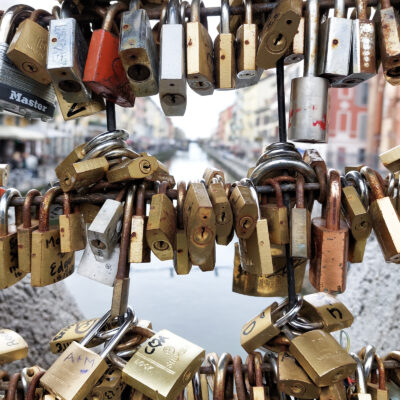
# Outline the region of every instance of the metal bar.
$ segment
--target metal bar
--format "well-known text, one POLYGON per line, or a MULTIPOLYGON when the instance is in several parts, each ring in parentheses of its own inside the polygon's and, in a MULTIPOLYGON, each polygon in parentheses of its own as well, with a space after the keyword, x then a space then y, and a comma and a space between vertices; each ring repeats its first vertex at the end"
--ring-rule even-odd
POLYGON ((278 113, 279 142, 287 142, 286 118, 285 107, 285 99, 284 76, 284 56, 276 63, 276 71, 277 91, 278 113))

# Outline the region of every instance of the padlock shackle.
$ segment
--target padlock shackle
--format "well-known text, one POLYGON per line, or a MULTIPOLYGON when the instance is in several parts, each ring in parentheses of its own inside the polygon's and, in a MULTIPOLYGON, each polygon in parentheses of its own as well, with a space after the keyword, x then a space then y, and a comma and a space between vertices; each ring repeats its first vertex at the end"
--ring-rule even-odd
POLYGON ((360 172, 362 177, 365 178, 369 185, 373 198, 373 200, 377 200, 385 197, 385 195, 382 187, 376 172, 368 166, 364 166, 361 170, 360 172))
POLYGON ((200 0, 192 0, 191 7, 190 22, 200 22, 200 0))
POLYGON ((65 216, 69 216, 71 212, 70 201, 70 194, 67 192, 66 191, 63 195, 63 212, 65 216))
POLYGON ((251 194, 254 199, 255 203, 256 202, 258 213, 258 219, 262 218, 261 217, 260 205, 259 201, 258 194, 254 185, 250 178, 244 178, 240 180, 240 184, 241 184, 250 188, 251 194))
POLYGON ((178 191, 177 198, 177 224, 179 229, 184 229, 184 221, 183 214, 184 204, 186 196, 186 183, 183 181, 179 181, 177 187, 178 191))
POLYGON ((374 359, 377 365, 378 374, 379 378, 378 382, 378 386, 380 390, 385 390, 387 389, 386 384, 386 372, 383 360, 382 359, 376 352, 374 358, 374 359))
POLYGON ((334 3, 334 17, 341 18, 345 18, 346 15, 346 11, 345 0, 335 0, 334 3))
POLYGON ((20 193, 17 189, 13 188, 8 188, 1 197, 0 202, 0 236, 6 236, 8 233, 8 209, 10 205, 11 201, 14 197, 21 197, 20 193))
POLYGON ((358 19, 363 20, 367 20, 368 18, 367 10, 368 4, 366 0, 355 0, 356 4, 356 14, 358 19))
POLYGON ((317 76, 318 52, 318 45, 319 17, 319 0, 308 0, 306 4, 305 19, 305 37, 304 50, 305 54, 304 59, 304 77, 317 76))
MULTIPOLYGON (((106 31, 111 32, 117 14, 122 11, 126 11, 128 8, 126 4, 122 2, 117 2, 109 7, 108 9, 102 25, 102 29, 106 31)), ((116 32, 117 35, 120 32, 116 32)))
POLYGON ((371 345, 367 345, 360 350, 358 354, 358 357, 362 360, 363 364, 365 380, 368 381, 369 377, 371 373, 372 365, 375 358, 376 351, 375 347, 371 345))
POLYGON ((245 9, 245 16, 244 23, 247 24, 252 24, 253 19, 252 4, 252 0, 243 0, 245 9))
POLYGON ((14 34, 16 28, 20 22, 24 19, 28 18, 34 9, 32 7, 25 5, 15 5, 8 8, 4 13, 1 19, 0 26, 0 43, 5 43, 9 44, 14 34))
POLYGON ((254 362, 255 376, 256 386, 261 387, 263 386, 263 372, 261 367, 262 365, 262 357, 260 352, 256 352, 254 355, 254 362))
POLYGON ((55 198, 61 192, 61 188, 57 187, 52 187, 44 194, 42 202, 40 205, 39 222, 38 228, 39 232, 47 232, 49 229, 49 217, 50 207, 52 202, 55 198))
POLYGON ((350 353, 350 354, 354 360, 355 360, 357 365, 356 369, 356 373, 357 379, 356 378, 357 385, 357 389, 358 393, 364 394, 367 393, 367 389, 365 377, 364 372, 364 368, 362 363, 359 357, 354 353, 350 353))
POLYGON ((230 32, 230 15, 229 4, 229 0, 221 0, 221 13, 220 32, 223 34, 229 34, 230 32))
POLYGON ((26 195, 24 202, 22 214, 23 224, 23 228, 30 228, 31 226, 31 208, 33 199, 37 196, 41 196, 41 193, 36 189, 30 189, 26 195))
POLYGON ((180 9, 180 14, 181 22, 185 27, 186 21, 186 10, 190 4, 185 0, 181 2, 180 9))
POLYGON ((227 371, 228 365, 233 364, 233 360, 232 356, 228 353, 223 353, 219 358, 214 379, 214 389, 213 393, 215 399, 224 399, 225 393, 232 395, 227 397, 229 398, 233 397, 233 385, 233 379, 227 379, 227 371), (229 383, 229 387, 227 387, 227 383, 229 383))
POLYGON ((142 1, 138 0, 130 0, 129 7, 129 11, 135 11, 139 9, 140 7, 140 2, 142 1))
POLYGON ((264 182, 264 184, 269 184, 274 188, 275 192, 275 197, 278 208, 282 208, 284 207, 283 196, 281 188, 279 182, 273 178, 267 178, 264 182))
POLYGON ((304 188, 305 182, 304 178, 302 174, 298 174, 296 178, 296 208, 303 209, 305 208, 305 197, 304 199, 305 192, 304 188))
POLYGON ((93 148, 88 152, 87 152, 82 160, 83 161, 95 158, 100 157, 112 150, 116 149, 127 148, 127 143, 124 141, 120 139, 115 139, 102 143, 99 144, 93 148))
POLYGON ((326 210, 326 228, 332 230, 338 230, 340 226, 341 195, 341 187, 340 174, 337 170, 331 169, 328 173, 328 194, 326 210))
POLYGON ((380 0, 381 8, 382 9, 386 9, 392 7, 391 2, 390 0, 380 0))
POLYGON ((72 0, 62 1, 60 16, 62 18, 60 19, 73 18, 73 14, 77 12, 77 8, 73 2, 72 0))
POLYGON ((159 183, 158 190, 158 194, 166 194, 169 187, 169 183, 167 181, 163 181, 159 183))
POLYGON ((181 23, 180 16, 180 5, 179 0, 169 0, 168 3, 167 8, 166 23, 169 24, 179 24, 181 23))
POLYGON ((126 140, 129 136, 129 134, 126 130, 120 129, 116 129, 118 130, 107 131, 97 135, 87 142, 84 146, 83 150, 84 154, 86 154, 99 145, 114 139, 126 140))
POLYGON ((39 18, 43 16, 51 16, 51 15, 48 11, 41 9, 37 9, 32 12, 29 18, 31 20, 35 22, 38 22, 39 18))
POLYGON ((145 190, 146 190, 144 185, 140 185, 138 189, 137 190, 136 198, 135 211, 135 216, 139 216, 144 217, 145 215, 145 190))
POLYGON ((353 183, 354 186, 360 197, 360 198, 366 209, 368 209, 369 205, 368 190, 366 183, 359 172, 357 171, 350 171, 346 174, 345 178, 348 183, 353 183))

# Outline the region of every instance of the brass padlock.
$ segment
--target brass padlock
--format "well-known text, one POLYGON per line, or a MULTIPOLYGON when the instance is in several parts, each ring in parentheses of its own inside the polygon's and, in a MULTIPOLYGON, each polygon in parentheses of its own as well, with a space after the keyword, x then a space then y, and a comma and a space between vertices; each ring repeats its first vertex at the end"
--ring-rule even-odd
POLYGON ((400 145, 392 148, 380 154, 379 157, 382 163, 387 169, 393 173, 396 173, 400 171, 400 145))
POLYGON ((146 229, 148 218, 146 215, 145 186, 141 185, 138 189, 136 195, 135 214, 132 218, 130 247, 129 254, 129 263, 147 263, 151 261, 151 253, 150 248, 145 237, 146 229))
POLYGON ((38 228, 38 219, 32 221, 31 214, 31 207, 34 197, 41 195, 39 191, 35 189, 31 189, 26 195, 23 208, 23 223, 17 227, 18 251, 18 262, 20 266, 21 271, 27 273, 31 272, 31 262, 32 240, 32 232, 38 228))
POLYGON ((65 253, 61 253, 60 242, 60 234, 58 226, 49 228, 49 215, 51 203, 57 195, 61 193, 61 189, 56 187, 51 187, 45 194, 42 202, 40 206, 39 221, 38 229, 32 232, 32 248, 31 271, 31 285, 40 287, 50 285, 66 278, 74 272, 75 252, 65 253))
POLYGON ((146 240, 153 253, 161 260, 172 260, 175 247, 176 221, 175 209, 174 208, 172 202, 168 197, 166 193, 168 186, 167 182, 160 183, 158 193, 152 196, 149 216, 146 229, 146 240))
POLYGON ((347 400, 347 396, 346 389, 344 382, 345 381, 341 381, 322 388, 321 387, 320 400, 347 400))
POLYGON ((22 336, 15 332, 11 330, 7 329, 0 329, 0 365, 23 359, 28 356, 28 345, 22 336))
POLYGON ((122 374, 120 370, 115 367, 111 366, 104 374, 97 383, 92 390, 89 396, 89 399, 96 400, 117 400, 121 399, 124 390, 126 385, 122 380, 122 374))
POLYGON ((179 275, 188 274, 192 268, 192 264, 189 255, 188 238, 186 234, 186 228, 185 226, 183 212, 186 195, 186 184, 184 181, 180 181, 177 186, 178 192, 176 213, 177 215, 176 243, 176 249, 174 253, 174 266, 175 272, 179 275))
POLYGON ((11 202, 14 197, 21 197, 20 193, 17 189, 10 188, 5 191, 0 200, 0 289, 4 289, 13 285, 22 279, 27 274, 19 268, 18 255, 18 249, 17 234, 15 225, 8 225, 8 209, 11 202))
POLYGON ((305 17, 301 17, 299 24, 298 29, 293 39, 293 41, 286 53, 284 61, 284 65, 288 65, 302 61, 304 58, 304 51, 305 29, 305 17))
POLYGON ((80 213, 79 206, 75 205, 73 214, 71 213, 70 204, 70 197, 69 193, 64 193, 64 204, 63 202, 64 215, 59 215, 60 235, 60 244, 61 252, 64 253, 72 252, 82 250, 86 247, 86 230, 82 214, 80 213))
MULTIPOLYGON (((371 373, 371 381, 366 384, 367 393, 370 395, 372 400, 389 400, 389 393, 388 389, 386 385, 386 372, 384 364, 382 359, 376 352, 373 357, 377 366, 378 378, 378 382, 373 382, 371 373)), ((365 352, 365 346, 362 350, 362 352, 365 352)), ((362 356, 359 354, 360 358, 362 356)), ((367 370, 364 368, 365 372, 367 370)), ((375 376, 376 379, 376 373, 375 376)))

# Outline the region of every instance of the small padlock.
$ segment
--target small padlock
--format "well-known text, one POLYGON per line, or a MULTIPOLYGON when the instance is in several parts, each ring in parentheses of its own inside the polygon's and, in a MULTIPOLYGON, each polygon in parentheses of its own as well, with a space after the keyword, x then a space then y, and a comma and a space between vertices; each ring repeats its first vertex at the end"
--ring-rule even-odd
POLYGON ((310 262, 309 278, 311 283, 317 290, 331 293, 340 293, 344 292, 346 285, 349 232, 346 223, 340 218, 341 188, 340 175, 338 171, 334 170, 330 170, 328 176, 328 194, 326 214, 326 218, 313 218, 312 223, 312 235, 314 243, 313 253, 310 262))
POLYGON ((186 195, 186 185, 184 181, 180 181, 177 186, 178 192, 176 213, 177 215, 176 243, 176 249, 174 253, 174 266, 175 272, 179 275, 188 274, 192 268, 192 264, 189 255, 188 238, 186 234, 186 230, 183 213, 184 211, 184 206, 186 195))
POLYGON ((318 68, 318 75, 329 80, 331 84, 341 80, 349 75, 350 60, 352 47, 352 21, 346 18, 345 0, 335 0, 334 17, 329 17, 321 24, 320 29, 319 63, 318 68))
POLYGON ((319 4, 318 0, 307 0, 306 6, 305 25, 305 36, 304 77, 292 79, 291 88, 288 130, 288 138, 293 141, 308 142, 326 142, 327 130, 327 110, 328 80, 317 76, 319 13, 319 4))
POLYGON ((86 347, 103 326, 110 320, 110 311, 105 314, 88 332, 80 344, 74 341, 71 344, 50 367, 40 379, 40 383, 47 391, 63 400, 83 400, 91 391, 95 385, 107 370, 108 366, 105 359, 112 349, 117 345, 131 325, 134 319, 134 313, 131 308, 128 308, 126 317, 122 325, 118 328, 117 332, 108 342, 102 351, 100 355, 91 350, 87 349, 86 347))
POLYGON ((19 268, 18 251, 18 247, 16 226, 14 225, 8 224, 8 209, 11 202, 14 197, 21 197, 20 193, 17 189, 10 188, 5 191, 0 200, 0 289, 4 289, 13 285, 22 279, 27 274, 19 268))
POLYGON ((97 400, 117 400, 121 399, 122 394, 125 388, 126 388, 126 384, 122 380, 122 374, 120 370, 112 366, 108 368, 108 369, 93 388, 89 396, 90 399, 97 400))
POLYGON ((57 195, 61 193, 60 188, 52 187, 44 194, 42 202, 40 206, 39 219, 39 224, 38 229, 32 232, 32 247, 31 270, 31 285, 40 287, 50 285, 66 278, 74 272, 75 256, 75 252, 62 253, 60 246, 60 232, 58 226, 49 228, 49 215, 51 203, 57 195))
POLYGON ((400 262, 400 222, 399 217, 394 208, 390 198, 385 196, 378 178, 374 170, 368 167, 362 167, 361 172, 362 176, 367 180, 372 194, 372 201, 368 211, 371 217, 372 225, 386 262, 400 262))
POLYGON ((192 0, 191 9, 190 21, 186 23, 186 44, 187 76, 187 81, 190 88, 200 95, 209 95, 213 94, 215 85, 214 80, 213 44, 207 29, 207 17, 202 21, 200 14, 200 0, 192 0))
POLYGON ((400 171, 400 145, 392 148, 380 154, 379 157, 382 163, 387 169, 393 173, 396 173, 400 171))
POLYGON ((375 353, 374 358, 377 366, 378 378, 378 382, 374 383, 372 381, 372 376, 371 378, 371 382, 367 382, 367 391, 370 395, 372 400, 389 400, 389 393, 388 389, 386 385, 386 372, 384 364, 382 359, 379 355, 375 353))
POLYGON ((71 212, 70 197, 69 193, 64 193, 64 205, 63 203, 64 214, 59 216, 60 234, 60 244, 61 252, 65 253, 82 250, 86 247, 86 232, 83 217, 79 210, 79 206, 75 205, 73 214, 71 212))
POLYGON ((0 365, 6 364, 14 361, 23 359, 27 357, 28 353, 28 345, 22 336, 15 332, 9 329, 0 329, 0 365))
POLYGON ((139 1, 131 1, 129 11, 123 13, 121 20, 121 29, 119 49, 119 54, 127 76, 136 97, 144 97, 154 95, 158 93, 159 77, 158 53, 151 29, 150 22, 145 9, 138 8, 139 1))
POLYGON ((347 396, 346 389, 344 382, 345 381, 341 381, 322 388, 321 387, 320 400, 347 400, 347 396))
POLYGON ((119 40, 119 32, 112 32, 112 26, 118 13, 127 9, 127 5, 122 2, 118 2, 111 5, 107 11, 103 21, 102 28, 94 30, 92 34, 84 70, 83 81, 85 85, 95 93, 122 107, 134 107, 135 98, 124 69, 118 52, 119 40))
POLYGON ((135 214, 132 218, 131 229, 131 234, 129 256, 129 263, 147 263, 151 261, 151 250, 145 237, 146 230, 148 219, 146 215, 145 186, 141 185, 138 189, 136 195, 135 214))
POLYGON ((18 27, 10 43, 7 53, 8 57, 19 70, 32 79, 46 85, 52 82, 46 68, 46 58, 48 43, 48 29, 39 24, 39 20, 45 16, 47 17, 51 15, 45 10, 39 9, 32 12, 29 18, 22 21, 18 27))
POLYGON ((32 221, 31 214, 31 207, 34 197, 41 195, 39 191, 35 189, 31 189, 26 195, 23 208, 23 223, 17 227, 18 253, 18 261, 21 271, 27 273, 31 272, 31 262, 32 240, 32 232, 38 228, 38 220, 32 221))
POLYGON ((161 260, 172 260, 175 248, 176 220, 175 210, 172 202, 168 197, 166 193, 168 186, 168 182, 162 182, 159 186, 159 192, 152 196, 149 215, 146 228, 146 240, 153 253, 161 260))
POLYGON ((186 109, 186 78, 185 55, 184 47, 185 43, 185 32, 180 18, 179 5, 179 0, 169 0, 167 8, 167 19, 161 28, 160 68, 159 94, 161 106, 166 116, 183 116, 186 109))
POLYGON ((372 400, 371 394, 367 393, 367 387, 365 378, 365 374, 363 364, 359 358, 355 353, 351 353, 351 355, 356 362, 356 367, 357 365, 356 372, 356 382, 357 392, 353 394, 352 394, 350 398, 356 400, 372 400))

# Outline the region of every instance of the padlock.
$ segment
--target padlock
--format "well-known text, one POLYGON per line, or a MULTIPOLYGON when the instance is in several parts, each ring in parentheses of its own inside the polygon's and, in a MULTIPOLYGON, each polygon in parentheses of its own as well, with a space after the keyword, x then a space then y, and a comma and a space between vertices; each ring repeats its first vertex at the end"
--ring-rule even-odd
POLYGON ((161 26, 160 68, 159 94, 161 106, 166 116, 183 116, 186 109, 186 78, 185 55, 184 47, 185 43, 185 32, 180 18, 179 5, 179 0, 169 0, 167 8, 167 17, 166 22, 161 26))
POLYGON ((49 27, 49 38, 47 56, 47 69, 54 86, 61 94, 65 101, 72 103, 85 103, 91 100, 92 95, 90 90, 83 84, 83 75, 88 52, 88 46, 80 27, 75 19, 71 17, 73 8, 76 7, 71 3, 63 3, 61 11, 61 18, 51 20, 49 27))
POLYGON ((122 14, 121 23, 121 29, 119 49, 119 54, 128 79, 136 97, 144 97, 154 95, 158 93, 159 68, 158 59, 158 53, 151 29, 150 22, 145 9, 138 8, 139 2, 130 1, 130 10, 122 14))
POLYGON ((179 275, 188 274, 192 268, 192 264, 189 255, 188 238, 186 234, 186 230, 183 213, 184 213, 184 206, 186 195, 186 185, 184 181, 180 181, 177 186, 178 191, 176 212, 177 216, 176 243, 176 249, 174 253, 174 266, 175 272, 179 275))
POLYGON ((328 194, 326 214, 326 218, 313 218, 312 223, 312 236, 314 243, 313 253, 310 262, 309 278, 311 283, 318 291, 322 291, 330 293, 341 293, 345 291, 346 285, 349 232, 347 225, 340 217, 341 189, 340 175, 338 171, 334 170, 330 170, 328 176, 328 194))
POLYGON ((400 36, 399 27, 400 23, 399 19, 398 12, 391 4, 391 0, 380 0, 380 9, 378 9, 376 14, 377 30, 377 35, 379 42, 379 55, 381 60, 385 78, 387 81, 393 85, 398 85, 400 82, 400 36))
POLYGON ((355 353, 351 353, 351 355, 356 362, 356 382, 357 392, 353 394, 352 394, 350 398, 356 400, 372 400, 371 394, 367 393, 367 388, 366 381, 363 364, 359 358, 355 353))
POLYGON ((99 211, 101 207, 98 205, 93 204, 89 203, 82 203, 80 206, 81 212, 83 216, 85 224, 90 224, 94 219, 99 211))
POLYGON ((240 341, 242 346, 249 354, 280 334, 282 327, 294 318, 302 306, 301 297, 298 297, 295 306, 285 313, 284 311, 288 304, 288 299, 279 304, 276 302, 273 303, 254 318, 248 322, 242 327, 240 341))
POLYGON ((389 197, 385 197, 384 193, 376 173, 370 168, 365 166, 361 170, 361 174, 368 182, 373 199, 371 203, 368 211, 370 215, 374 231, 384 256, 386 262, 400 262, 400 237, 398 233, 400 232, 400 222, 398 214, 397 214, 389 197))
POLYGON ((160 51, 160 43, 161 29, 163 24, 165 23, 167 14, 167 4, 165 4, 161 7, 160 14, 160 18, 158 22, 156 23, 152 29, 152 33, 153 37, 156 47, 156 51, 157 57, 159 57, 160 51))
POLYGON ((226 398, 233 398, 233 386, 234 380, 232 375, 228 374, 228 366, 232 365, 233 361, 232 356, 228 353, 222 353, 218 361, 215 374, 213 391, 213 398, 216 400, 225 400, 225 391, 226 393, 226 398))
POLYGON ((311 218, 309 210, 305 207, 304 196, 304 176, 298 173, 296 180, 296 207, 291 208, 290 213, 290 256, 293 258, 299 258, 306 259, 310 258, 311 250, 310 251, 311 241, 311 218))
POLYGON ((130 327, 134 318, 134 313, 131 308, 128 308, 126 317, 122 325, 118 328, 117 332, 108 342, 102 351, 100 355, 86 348, 87 345, 99 331, 110 319, 110 312, 108 312, 90 329, 80 344, 74 341, 71 344, 50 367, 45 373, 40 380, 40 385, 52 394, 63 400, 83 400, 91 391, 100 378, 101 378, 108 368, 105 358, 119 342, 130 327))
POLYGON ((135 98, 118 53, 119 39, 119 32, 112 32, 112 25, 115 20, 118 13, 127 9, 127 5, 122 2, 117 2, 110 6, 104 18, 102 28, 93 31, 87 55, 86 63, 84 68, 83 83, 95 93, 122 107, 134 107, 135 98))
POLYGON ((207 29, 207 17, 202 22, 200 16, 200 0, 192 0, 191 9, 190 21, 186 23, 186 52, 187 74, 187 81, 190 88, 200 95, 204 96, 213 94, 215 85, 214 80, 213 44, 207 29))
POLYGON ((180 392, 183 390, 199 368, 204 359, 205 351, 198 346, 176 335, 165 329, 155 333, 155 334, 140 345, 135 353, 127 363, 120 360, 117 366, 121 368, 123 381, 134 389, 142 393, 149 398, 155 400, 175 400, 180 392))
POLYGON ((293 39, 293 41, 286 53, 284 60, 284 65, 288 65, 302 61, 304 58, 304 50, 305 28, 305 19, 303 16, 300 20, 298 28, 296 33, 293 39))
POLYGON ((319 397, 321 389, 312 382, 303 369, 297 364, 295 359, 291 355, 286 352, 280 352, 277 357, 278 377, 278 386, 280 391, 286 393, 286 395, 292 396, 303 399, 314 399, 319 397))
POLYGON ((8 224, 8 209, 11 202, 14 197, 21 197, 21 196, 18 190, 11 188, 5 191, 0 200, 0 289, 4 289, 13 285, 22 279, 27 274, 19 267, 18 252, 18 247, 16 227, 15 225, 8 224))
POLYGON ((115 367, 111 366, 104 374, 97 383, 92 390, 89 396, 90 399, 97 400, 117 400, 121 399, 124 390, 126 385, 122 380, 122 375, 120 370, 115 367))
POLYGON ((135 214, 132 218, 129 257, 129 263, 147 263, 151 261, 151 250, 145 237, 146 230, 148 219, 146 215, 145 186, 141 185, 138 189, 136 195, 135 214))
POLYGON ((336 87, 353 87, 375 76, 377 71, 376 60, 375 25, 374 21, 368 19, 367 14, 367 6, 368 4, 366 0, 357 0, 356 3, 357 15, 357 19, 352 20, 352 45, 349 72, 348 76, 331 86, 336 87))
POLYGON ((307 295, 303 297, 303 304, 298 314, 300 316, 306 318, 313 323, 322 323, 323 327, 322 329, 328 332, 338 331, 350 327, 355 319, 352 314, 342 302, 333 296, 327 293, 322 293, 320 292, 307 295))
POLYGON ((172 201, 168 197, 166 193, 168 185, 168 182, 162 182, 159 186, 159 192, 152 196, 149 215, 146 228, 146 240, 153 253, 161 260, 172 260, 174 251, 176 247, 175 239, 176 231, 176 216, 172 201))
POLYGON ((183 215, 188 243, 188 248, 191 262, 201 268, 204 264, 205 271, 214 269, 215 263, 214 257, 215 245, 216 226, 215 215, 213 207, 204 184, 197 182, 193 182, 189 184, 185 200, 183 215))
POLYGON ((55 94, 51 85, 45 85, 37 82, 18 70, 8 58, 6 54, 17 23, 24 17, 29 17, 32 11, 31 7, 23 5, 16 5, 9 8, 2 16, 0 28, 0 107, 6 110, 23 116, 30 119, 34 119, 39 118, 45 121, 53 118, 55 110, 55 94))
POLYGON ((15 332, 9 329, 0 329, 0 365, 6 364, 14 361, 23 359, 27 357, 28 353, 28 345, 22 336, 15 332))
POLYGON ((389 400, 389 393, 388 389, 386 385, 386 372, 384 364, 382 359, 379 355, 375 353, 374 357, 377 367, 378 374, 378 378, 379 378, 377 383, 373 383, 371 378, 371 382, 367 382, 367 387, 366 389, 372 400, 389 400))
POLYGON ((20 270, 26 273, 31 272, 31 262, 32 240, 32 232, 38 228, 38 220, 32 221, 31 214, 31 207, 34 197, 41 195, 39 191, 35 189, 31 189, 26 195, 23 208, 23 224, 19 225, 17 229, 18 253, 18 262, 20 270))
POLYGON ((96 260, 101 261, 109 259, 118 240, 121 228, 121 220, 123 213, 123 206, 121 202, 124 195, 124 191, 121 191, 115 200, 108 199, 106 200, 98 213, 88 229, 87 234, 87 238, 96 260))
POLYGON ((267 20, 260 34, 260 39, 256 57, 256 63, 258 67, 265 69, 275 68, 277 61, 283 57, 291 44, 296 33, 302 16, 302 1, 298 0, 285 0, 280 2, 273 9, 269 15, 267 20))
POLYGON ((320 24, 320 43, 318 56, 319 58, 318 71, 318 75, 329 80, 331 84, 341 80, 349 75, 349 70, 351 58, 352 42, 352 21, 346 18, 345 0, 335 0, 334 17, 330 17, 320 24))
POLYGON ((234 227, 237 237, 243 239, 248 239, 252 234, 255 228, 258 217, 258 207, 249 187, 244 185, 239 184, 234 187, 229 198, 232 208, 234 219, 234 227))
POLYGON ((317 76, 318 48, 319 10, 319 0, 307 0, 306 6, 305 25, 304 77, 292 79, 291 87, 288 131, 288 139, 293 141, 308 142, 326 142, 327 130, 327 110, 328 80, 317 76))
POLYGON ((393 173, 396 173, 400 171, 400 145, 392 148, 380 154, 379 157, 382 163, 387 169, 393 173))
POLYGON ((40 206, 39 217, 39 224, 38 229, 32 232, 32 247, 31 270, 31 285, 40 287, 50 285, 66 278, 74 272, 75 257, 74 252, 62 253, 60 246, 60 236, 59 225, 49 228, 49 220, 50 206, 55 197, 62 192, 58 187, 52 187, 44 194, 42 202, 40 206))
POLYGON ((343 380, 339 382, 335 383, 325 387, 321 387, 320 400, 347 400, 347 397, 346 388, 343 380))
POLYGON ((73 214, 71 212, 70 197, 69 193, 64 193, 64 205, 63 203, 64 214, 59 216, 60 236, 60 247, 62 253, 66 253, 85 249, 86 245, 86 232, 83 217, 79 210, 79 206, 75 205, 73 214))
POLYGON ((229 4, 228 0, 221 0, 221 17, 220 32, 214 42, 214 57, 215 65, 216 89, 227 90, 235 88, 236 76, 235 47, 235 36, 230 31, 230 17, 229 4))
POLYGON ((240 262, 243 269, 249 273, 260 275, 270 275, 274 273, 274 269, 270 244, 270 237, 267 219, 261 217, 258 202, 258 196, 254 186, 248 178, 240 181, 249 186, 256 201, 258 209, 258 217, 255 228, 249 239, 239 239, 240 262))
POLYGON ((20 71, 32 79, 42 84, 50 84, 51 80, 46 68, 46 60, 48 41, 48 29, 39 24, 39 20, 45 16, 47 17, 51 15, 45 10, 39 9, 32 12, 29 18, 22 21, 18 27, 11 41, 7 52, 7 56, 20 71))
POLYGON ((327 386, 331 384, 344 380, 354 372, 356 368, 356 363, 353 359, 330 334, 322 330, 318 329, 313 330, 303 333, 295 337, 288 327, 284 326, 282 329, 286 336, 290 341, 289 352, 296 360, 315 384, 319 387, 327 386))

